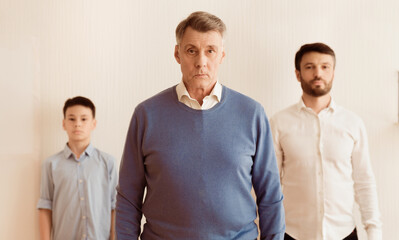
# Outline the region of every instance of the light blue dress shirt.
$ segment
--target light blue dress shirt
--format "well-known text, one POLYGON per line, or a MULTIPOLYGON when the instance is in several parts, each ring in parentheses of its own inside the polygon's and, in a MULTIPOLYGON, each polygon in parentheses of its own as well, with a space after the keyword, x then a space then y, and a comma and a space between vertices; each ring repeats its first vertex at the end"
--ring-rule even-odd
POLYGON ((95 148, 90 144, 78 160, 66 144, 64 150, 50 157, 43 163, 41 183, 40 198, 36 208, 41 209, 47 209, 52 210, 52 235, 55 240, 73 240, 77 239, 88 240, 94 239, 99 240, 109 239, 111 222, 111 210, 115 208, 115 202, 117 178, 116 169, 114 165, 115 161, 113 157, 95 148))

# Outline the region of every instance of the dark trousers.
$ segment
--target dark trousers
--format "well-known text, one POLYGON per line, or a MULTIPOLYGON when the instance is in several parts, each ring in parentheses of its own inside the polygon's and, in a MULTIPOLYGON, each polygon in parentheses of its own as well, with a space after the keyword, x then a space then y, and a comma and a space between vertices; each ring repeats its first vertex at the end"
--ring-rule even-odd
MULTIPOLYGON (((356 228, 355 228, 353 232, 349 235, 342 240, 358 240, 356 228)), ((289 235, 285 233, 284 240, 296 240, 290 236, 289 235)))

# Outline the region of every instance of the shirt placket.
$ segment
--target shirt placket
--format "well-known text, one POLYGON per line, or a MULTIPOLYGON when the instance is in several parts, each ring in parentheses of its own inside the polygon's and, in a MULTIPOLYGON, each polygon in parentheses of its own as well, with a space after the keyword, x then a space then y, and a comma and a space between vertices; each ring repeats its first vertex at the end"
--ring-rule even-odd
POLYGON ((325 158, 324 160, 323 139, 324 138, 323 125, 324 125, 323 118, 317 115, 315 115, 317 123, 315 125, 317 129, 317 150, 318 150, 317 154, 318 156, 317 161, 316 168, 317 200, 318 204, 317 205, 317 214, 318 218, 319 230, 317 234, 319 239, 324 239, 325 233, 324 223, 325 209, 325 202, 324 198, 325 194, 324 173, 324 164, 325 158))
POLYGON ((79 160, 77 164, 78 181, 79 197, 79 203, 81 211, 81 222, 83 231, 81 237, 82 240, 87 240, 87 209, 85 191, 85 186, 86 184, 84 176, 83 165, 83 160, 86 156, 82 156, 79 160))

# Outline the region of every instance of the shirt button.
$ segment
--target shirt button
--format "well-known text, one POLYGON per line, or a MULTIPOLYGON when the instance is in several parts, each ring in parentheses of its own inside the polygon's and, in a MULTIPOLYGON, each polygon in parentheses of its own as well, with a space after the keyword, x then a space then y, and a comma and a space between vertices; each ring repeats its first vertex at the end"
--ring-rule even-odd
POLYGON ((82 219, 86 219, 86 216, 82 216, 82 219))
POLYGON ((83 234, 82 237, 85 238, 86 236, 86 234, 83 234))
POLYGON ((84 199, 84 197, 81 197, 80 200, 83 201, 84 199))
POLYGON ((82 183, 84 181, 81 179, 79 179, 79 183, 82 183))
POLYGON ((76 165, 80 166, 82 164, 80 162, 76 165))

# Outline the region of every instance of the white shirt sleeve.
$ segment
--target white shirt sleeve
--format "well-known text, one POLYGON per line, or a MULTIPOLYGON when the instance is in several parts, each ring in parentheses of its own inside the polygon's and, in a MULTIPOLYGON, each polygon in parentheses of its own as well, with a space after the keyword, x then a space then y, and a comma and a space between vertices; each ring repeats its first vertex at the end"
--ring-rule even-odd
POLYGON ((378 200, 375 179, 369 157, 367 136, 365 127, 363 122, 359 119, 359 134, 356 138, 352 155, 352 163, 353 171, 352 176, 354 181, 355 199, 359 205, 360 209, 362 222, 367 232, 368 238, 370 240, 382 240, 382 236, 380 214, 378 206, 378 200))

